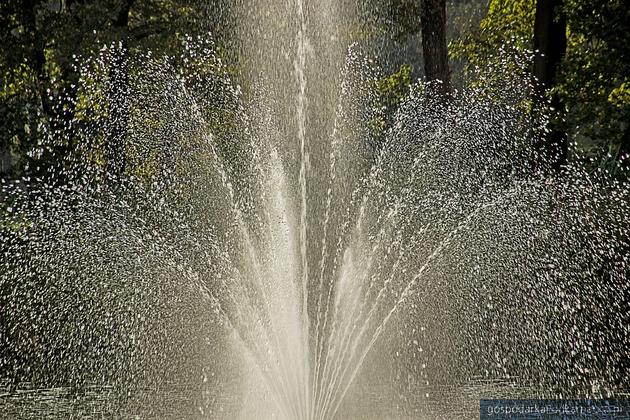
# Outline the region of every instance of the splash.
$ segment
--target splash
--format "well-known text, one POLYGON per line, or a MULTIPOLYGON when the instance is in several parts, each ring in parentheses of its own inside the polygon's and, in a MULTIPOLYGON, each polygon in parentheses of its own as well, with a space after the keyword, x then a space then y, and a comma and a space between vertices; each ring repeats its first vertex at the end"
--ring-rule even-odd
MULTIPOLYGON (((342 70, 334 120, 311 132, 320 106, 310 94, 309 61, 316 56, 303 2, 296 0, 297 26, 293 75, 295 109, 287 114, 278 111, 276 84, 263 74, 247 96, 231 77, 209 40, 187 40, 179 58, 143 53, 130 58, 125 101, 118 99, 110 66, 121 51, 114 45, 82 64, 81 94, 75 124, 74 152, 67 160, 16 182, 3 181, 4 213, 0 240, 3 248, 0 281, 2 288, 3 368, 13 376, 46 383, 113 383, 119 386, 159 382, 168 377, 184 380, 199 377, 239 397, 241 417, 323 419, 343 417, 352 389, 370 371, 391 379, 392 387, 404 394, 405 382, 462 376, 517 376, 547 384, 588 386, 592 392, 624 383, 628 291, 628 186, 602 171, 588 172, 578 158, 560 174, 551 172, 532 147, 542 125, 527 113, 528 84, 525 78, 504 79, 499 92, 482 81, 444 101, 429 84, 417 83, 399 106, 390 129, 380 130, 375 66, 352 46, 342 70), (110 119, 125 114, 124 166, 108 164, 107 143, 120 138, 119 126, 110 119), (395 369, 405 370, 407 380, 389 374, 395 369), (125 106, 121 113, 106 112, 114 106, 125 106)), ((55 131, 34 155, 42 155, 67 138, 55 131)), ((213 403, 203 402, 202 413, 213 403)))

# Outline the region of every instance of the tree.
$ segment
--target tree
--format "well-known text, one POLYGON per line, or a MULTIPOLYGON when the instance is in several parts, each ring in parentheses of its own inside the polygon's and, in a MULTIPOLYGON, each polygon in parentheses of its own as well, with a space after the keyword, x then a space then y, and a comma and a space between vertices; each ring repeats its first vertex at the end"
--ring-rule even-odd
POLYGON ((109 72, 110 84, 110 113, 108 134, 109 138, 106 145, 107 167, 107 172, 110 177, 118 179, 124 174, 126 163, 125 145, 129 116, 128 107, 129 75, 129 16, 134 0, 124 0, 119 6, 118 12, 113 19, 112 24, 118 38, 118 44, 114 59, 109 72))
POLYGON ((618 164, 626 154, 630 153, 630 117, 630 9, 625 0, 565 0, 565 8, 569 33, 567 53, 561 69, 558 90, 567 108, 566 124, 571 138, 577 141, 582 155, 594 164, 614 172, 618 172, 618 164))
MULTIPOLYGON (((563 9, 564 0, 537 0, 536 5, 533 42, 534 50, 534 61, 533 70, 535 94, 539 99, 545 98, 548 91, 553 89, 557 84, 559 67, 566 52, 567 45, 566 20, 563 9)), ((546 159, 550 159, 550 163, 553 169, 559 170, 566 165, 568 152, 567 133, 562 129, 558 119, 562 117, 563 104, 561 98, 556 91, 551 91, 550 106, 556 113, 548 124, 547 130, 541 136, 537 144, 538 153, 546 159)))
POLYGON ((445 0, 422 0, 421 17, 422 42, 424 58, 425 77, 429 81, 439 80, 442 84, 441 90, 446 93, 450 88, 450 75, 448 63, 448 53, 446 41, 446 5, 445 0))
POLYGON ((113 173, 121 173, 125 168, 125 157, 120 155, 126 124, 125 105, 91 109, 74 109, 82 106, 82 93, 78 91, 80 74, 75 64, 77 59, 84 63, 96 54, 103 46, 115 43, 119 46, 121 63, 112 63, 111 74, 103 76, 110 79, 112 86, 106 93, 112 104, 126 96, 125 91, 128 58, 138 51, 149 49, 157 54, 180 56, 184 34, 192 35, 213 33, 222 46, 228 34, 216 30, 228 12, 227 0, 200 2, 193 0, 149 0, 138 2, 127 0, 73 0, 51 2, 42 0, 16 0, 0 3, 0 41, 4 47, 0 49, 0 178, 19 178, 25 175, 45 177, 47 173, 58 173, 56 167, 64 164, 82 142, 77 136, 83 123, 94 125, 94 114, 101 112, 113 118, 106 129, 109 138, 93 142, 98 149, 93 155, 113 173), (91 115, 89 123, 85 114, 91 115))
MULTIPOLYGON (((552 101, 557 94, 555 105, 566 109, 562 126, 558 117, 549 128, 565 129, 570 143, 577 143, 578 153, 574 156, 583 158, 590 167, 599 166, 624 177, 623 171, 619 171, 619 165, 630 150, 630 53, 630 11, 625 0, 564 0, 562 8, 556 7, 551 10, 557 17, 549 21, 556 28, 562 25, 562 20, 566 15, 567 34, 566 53, 556 71, 549 73, 556 77, 547 93, 552 101)), ((502 46, 507 45, 514 63, 530 60, 530 52, 533 48, 537 0, 491 0, 485 17, 478 28, 464 34, 450 45, 452 56, 466 61, 468 70, 482 73, 485 82, 491 77, 503 77, 495 71, 496 65, 490 65, 503 57, 495 55, 502 46)), ((547 7, 556 0, 538 2, 540 7, 547 7)), ((565 157, 561 156, 555 162, 557 168, 565 157)), ((562 36, 563 32, 559 31, 553 36, 562 36)), ((542 73, 539 78, 549 82, 542 73)))

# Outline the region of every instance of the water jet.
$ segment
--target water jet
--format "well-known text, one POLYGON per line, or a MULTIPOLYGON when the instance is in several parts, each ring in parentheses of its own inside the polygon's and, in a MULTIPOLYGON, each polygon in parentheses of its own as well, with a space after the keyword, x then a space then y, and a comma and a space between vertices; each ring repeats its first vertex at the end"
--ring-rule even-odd
MULTIPOLYGON (((126 415, 297 419, 435 417, 433 395, 455 402, 451 418, 470 418, 470 406, 480 395, 614 395, 627 381, 629 247, 630 187, 603 172, 589 173, 577 159, 559 174, 531 161, 539 122, 524 111, 530 81, 516 77, 504 80, 499 93, 480 83, 453 93, 448 102, 435 96, 432 83, 416 82, 399 106, 388 130, 375 129, 375 64, 354 44, 327 52, 332 13, 297 0, 288 8, 296 17, 290 39, 281 34, 267 48, 291 51, 289 70, 272 71, 278 50, 269 58, 249 52, 261 73, 249 69, 251 92, 244 92, 207 39, 187 39, 185 49, 189 71, 176 71, 173 58, 144 52, 129 57, 126 98, 122 103, 108 87, 119 49, 114 45, 81 62, 81 91, 86 102, 74 122, 82 127, 76 151, 66 163, 34 178, 2 183, 4 210, 1 229, 2 369, 13 377, 39 387, 42 401, 51 396, 61 408, 70 397, 126 415), (110 109, 112 103, 126 106, 125 169, 111 181, 104 145, 112 138, 112 114, 88 111, 110 109), (60 386, 87 390, 84 396, 63 396, 60 386), (156 412, 155 402, 171 394, 166 409, 156 412), (327 75, 322 68, 335 61, 327 75)), ((8 392, 0 401, 9 413, 22 404, 8 392)), ((51 132, 40 153, 56 144, 63 132, 51 132)))

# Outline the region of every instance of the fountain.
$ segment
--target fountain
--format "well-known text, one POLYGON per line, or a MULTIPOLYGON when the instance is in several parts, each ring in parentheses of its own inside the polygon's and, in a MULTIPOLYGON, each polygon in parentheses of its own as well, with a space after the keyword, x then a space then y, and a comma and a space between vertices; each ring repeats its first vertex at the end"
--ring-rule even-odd
MULTIPOLYGON (((19 381, 84 390, 98 384, 100 394, 115 393, 121 400, 112 413, 221 418, 276 418, 293 419, 382 418, 394 410, 401 417, 415 414, 424 401, 417 391, 434 383, 468 381, 477 377, 534 383, 533 393, 612 395, 628 384, 629 240, 626 227, 630 220, 629 187, 603 171, 588 172, 578 158, 560 174, 550 172, 532 146, 542 124, 524 110, 530 87, 524 75, 501 79, 498 90, 482 82, 454 94, 447 101, 433 93, 434 85, 417 82, 401 104, 388 131, 377 129, 378 110, 373 85, 378 69, 357 46, 344 47, 332 16, 345 14, 329 6, 316 10, 297 0, 287 9, 297 22, 275 38, 268 15, 250 18, 265 36, 243 53, 250 59, 248 92, 234 82, 209 39, 187 39, 182 57, 153 56, 149 51, 130 58, 124 102, 109 71, 122 51, 116 44, 105 47, 96 58, 80 61, 82 102, 77 104, 75 154, 52 168, 35 168, 20 182, 3 182, 4 213, 1 232, 2 370, 20 389, 19 381), (124 167, 108 164, 108 146, 119 130, 112 107, 125 106, 124 167), (174 389, 187 396, 161 413, 153 404, 174 389), (370 406, 364 389, 375 389, 390 400, 370 406)), ((34 154, 47 154, 63 139, 63 131, 53 132, 34 154)))

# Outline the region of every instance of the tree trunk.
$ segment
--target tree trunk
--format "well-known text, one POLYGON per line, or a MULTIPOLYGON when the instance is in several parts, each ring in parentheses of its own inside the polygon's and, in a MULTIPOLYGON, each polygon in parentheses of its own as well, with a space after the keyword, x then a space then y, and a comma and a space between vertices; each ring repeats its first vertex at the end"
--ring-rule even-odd
POLYGON ((429 81, 439 80, 442 84, 440 89, 444 94, 450 90, 450 73, 448 63, 448 56, 446 40, 446 7, 445 0, 422 0, 421 18, 422 43, 424 58, 425 77, 429 81))
MULTIPOLYGON (((51 169, 62 166, 72 147, 72 136, 69 130, 74 111, 73 101, 64 94, 52 97, 49 90, 53 84, 48 73, 45 48, 48 41, 44 32, 38 27, 37 16, 39 8, 43 7, 45 3, 40 0, 28 0, 23 3, 24 23, 30 38, 30 45, 31 50, 30 59, 35 76, 36 87, 41 105, 42 114, 49 128, 49 132, 55 137, 55 143, 45 150, 38 163, 34 172, 31 167, 31 174, 42 177, 46 176, 51 169), (59 139, 65 139, 68 143, 61 145, 59 139)), ((56 182, 62 184, 66 182, 66 177, 59 171, 55 170, 56 182)), ((63 69, 61 80, 67 80, 63 69)))
MULTIPOLYGON (((566 27, 566 20, 563 11, 564 0, 537 0, 536 7, 534 38, 534 49, 535 53, 533 74, 535 78, 534 82, 536 99, 543 100, 549 89, 553 88, 557 82, 558 69, 566 51, 567 44, 566 27)), ((557 93, 553 93, 550 99, 550 104, 556 115, 552 115, 546 133, 542 134, 537 146, 539 157, 544 160, 549 160, 552 169, 560 170, 567 164, 568 148, 567 133, 561 129, 559 120, 562 116, 563 104, 560 97, 557 93)))
POLYGON ((23 3, 23 8, 25 28, 30 38, 31 56, 31 63, 36 79, 37 88, 40 98, 43 112, 47 119, 51 119, 53 114, 47 91, 49 84, 48 76, 46 71, 45 42, 43 35, 37 26, 37 11, 41 4, 41 0, 28 0, 23 3))
POLYGON ((121 179, 124 174, 126 163, 126 157, 125 148, 129 118, 128 102, 129 84, 128 65, 129 67, 128 43, 129 29, 128 31, 129 13, 134 0, 123 0, 120 8, 115 18, 112 22, 112 26, 116 29, 119 41, 109 73, 110 83, 110 108, 107 132, 108 140, 106 147, 107 167, 107 176, 115 183, 121 179))

